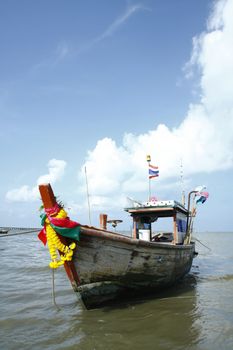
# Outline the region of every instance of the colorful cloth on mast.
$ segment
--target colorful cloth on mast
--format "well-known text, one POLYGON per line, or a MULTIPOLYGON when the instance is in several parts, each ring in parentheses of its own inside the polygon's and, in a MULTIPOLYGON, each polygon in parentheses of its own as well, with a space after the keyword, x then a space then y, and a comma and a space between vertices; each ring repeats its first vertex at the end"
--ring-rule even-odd
POLYGON ((46 229, 46 225, 45 221, 47 217, 51 226, 55 231, 56 232, 64 237, 69 238, 76 240, 79 240, 80 232, 80 224, 69 219, 69 217, 61 218, 51 216, 51 214, 55 215, 58 214, 61 209, 61 208, 56 205, 55 207, 48 209, 44 210, 46 211, 40 215, 41 219, 41 225, 45 227, 42 229, 38 235, 38 238, 42 241, 45 246, 47 242, 46 229))
POLYGON ((149 172, 149 179, 156 177, 160 176, 159 175, 159 171, 158 168, 159 170, 158 166, 154 166, 150 164, 149 165, 149 170, 148 168, 149 172))
POLYGON ((206 201, 209 196, 209 193, 207 192, 198 192, 196 195, 196 204, 202 203, 200 204, 202 204, 206 201))

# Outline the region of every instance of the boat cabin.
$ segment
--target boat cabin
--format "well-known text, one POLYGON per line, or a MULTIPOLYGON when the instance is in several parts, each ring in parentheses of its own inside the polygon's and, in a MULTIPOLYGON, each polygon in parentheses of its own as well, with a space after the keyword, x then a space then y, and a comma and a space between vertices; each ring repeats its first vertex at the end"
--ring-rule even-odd
POLYGON ((142 239, 142 240, 160 242, 167 242, 175 244, 183 244, 186 232, 188 214, 188 210, 180 203, 176 201, 172 200, 163 201, 147 202, 144 204, 135 203, 133 207, 124 209, 133 217, 133 238, 142 239), (170 224, 172 228, 170 232, 157 232, 156 225, 157 221, 162 218, 170 218, 171 220, 170 224))

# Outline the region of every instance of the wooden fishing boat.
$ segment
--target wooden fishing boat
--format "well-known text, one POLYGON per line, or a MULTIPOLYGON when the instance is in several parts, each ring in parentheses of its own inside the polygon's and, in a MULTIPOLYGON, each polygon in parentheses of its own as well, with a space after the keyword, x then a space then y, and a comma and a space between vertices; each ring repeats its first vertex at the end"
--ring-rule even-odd
MULTIPOLYGON (((192 220, 195 213, 190 211, 190 204, 187 209, 181 204, 175 201, 154 201, 141 204, 137 202, 125 209, 132 218, 133 228, 131 238, 107 228, 108 219, 106 214, 100 214, 100 227, 93 227, 79 224, 80 236, 71 261, 66 261, 64 265, 69 279, 75 292, 79 293, 83 302, 87 309, 99 307, 111 301, 127 297, 143 295, 171 286, 187 274, 190 270, 195 253, 195 243, 191 241, 192 225, 192 220), (160 218, 170 218, 173 228, 171 232, 161 232, 153 233, 153 227, 160 218)), ((50 211, 49 218, 55 215, 51 209, 57 205, 51 186, 43 183, 39 188, 44 207, 50 211)), ((70 239, 59 235, 62 242, 66 244, 70 244, 70 239)), ((189 204, 192 193, 197 191, 192 191, 189 195, 189 204)), ((117 225, 117 220, 111 220, 111 224, 115 221, 117 225)))

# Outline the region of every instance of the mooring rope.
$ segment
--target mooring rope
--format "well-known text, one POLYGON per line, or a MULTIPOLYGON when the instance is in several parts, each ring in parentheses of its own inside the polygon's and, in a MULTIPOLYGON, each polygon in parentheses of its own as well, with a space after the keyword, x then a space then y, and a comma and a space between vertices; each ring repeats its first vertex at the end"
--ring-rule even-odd
POLYGON ((211 249, 200 241, 200 240, 195 237, 192 238, 194 239, 198 242, 203 246, 209 250, 210 252, 211 250, 211 249))
POLYGON ((2 234, 1 233, 0 238, 7 237, 15 236, 19 235, 23 235, 25 234, 38 232, 41 230, 39 229, 32 229, 34 230, 30 230, 25 232, 21 232, 9 234, 8 233, 4 234, 2 234))
MULTIPOLYGON (((52 269, 52 295, 53 303, 57 309, 57 310, 61 310, 61 308, 57 305, 56 301, 55 292, 55 269, 52 269)), ((21 235, 32 233, 38 232, 41 230, 39 229, 33 229, 28 231, 15 233, 11 234, 5 233, 7 234, 0 235, 0 238, 21 235)))
POLYGON ((53 303, 57 309, 58 310, 60 311, 62 309, 57 305, 55 297, 55 269, 52 269, 52 295, 53 303))

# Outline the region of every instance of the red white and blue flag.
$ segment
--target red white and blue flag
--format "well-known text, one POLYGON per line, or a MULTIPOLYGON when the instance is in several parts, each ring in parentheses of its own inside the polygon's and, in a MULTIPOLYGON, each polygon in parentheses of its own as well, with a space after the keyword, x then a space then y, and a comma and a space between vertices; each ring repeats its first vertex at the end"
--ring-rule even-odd
POLYGON ((154 166, 150 164, 149 165, 149 179, 156 177, 160 176, 159 175, 159 171, 158 166, 154 166))
POLYGON ((202 204, 206 201, 209 196, 209 193, 207 192, 198 192, 196 195, 196 204, 200 203, 202 204))

